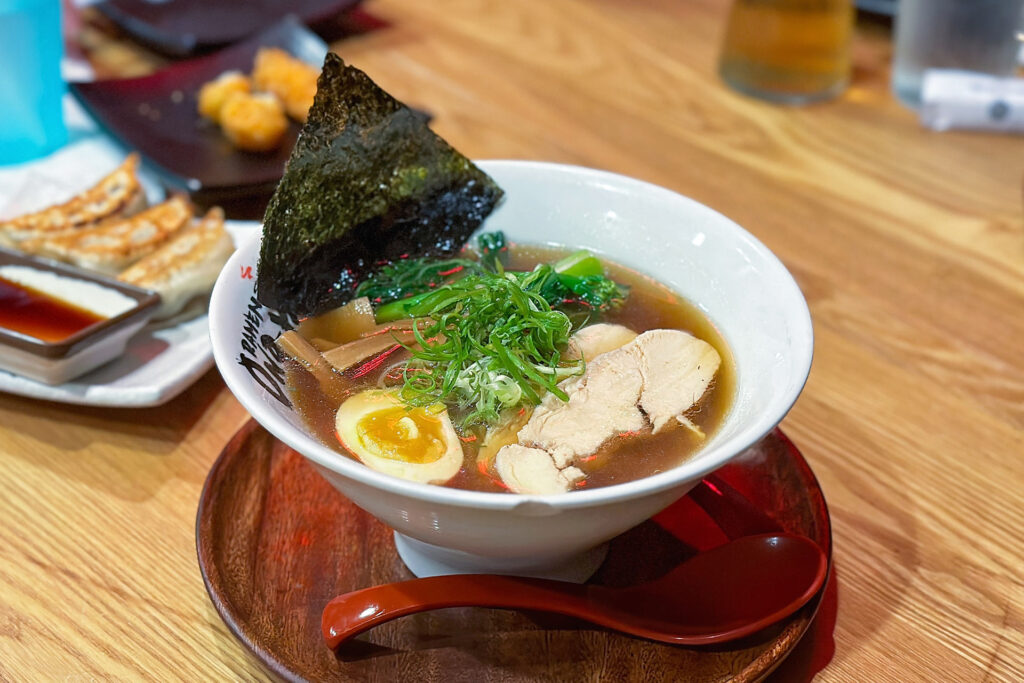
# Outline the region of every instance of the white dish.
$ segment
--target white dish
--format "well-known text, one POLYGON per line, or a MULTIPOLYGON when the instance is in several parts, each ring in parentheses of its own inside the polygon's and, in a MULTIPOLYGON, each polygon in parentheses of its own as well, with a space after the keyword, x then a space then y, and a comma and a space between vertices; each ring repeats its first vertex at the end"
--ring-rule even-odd
POLYGON ((700 306, 723 335, 736 363, 736 396, 724 423, 695 457, 668 471, 619 485, 548 496, 474 492, 411 482, 379 473, 321 444, 303 425, 281 385, 283 379, 273 340, 281 332, 275 317, 253 301, 254 281, 239 279, 239 271, 257 266, 258 238, 242 244, 221 272, 210 303, 210 324, 216 362, 228 386, 249 413, 270 432, 309 459, 334 486, 356 504, 396 530, 400 555, 414 573, 502 572, 581 579, 601 561, 600 544, 648 518, 687 493, 702 477, 748 449, 778 424, 800 394, 809 371, 813 345, 811 322, 806 302, 788 270, 763 244, 730 220, 704 205, 663 188, 607 172, 539 162, 491 161, 479 163, 507 193, 482 230, 503 230, 512 241, 586 248, 652 276, 700 306))
MULTIPOLYGON (((0 391, 40 399, 72 404, 120 407, 141 407, 159 405, 175 397, 214 365, 208 330, 208 316, 204 314, 171 326, 154 325, 146 327, 129 341, 124 354, 119 358, 71 382, 53 386, 0 370, 0 391)), ((228 221, 226 226, 237 246, 259 230, 259 223, 251 221, 228 221)))
MULTIPOLYGON (((204 315, 170 326, 145 328, 129 342, 123 357, 65 384, 52 386, 0 370, 0 391, 33 398, 73 404, 119 407, 139 407, 159 405, 173 398, 196 380, 213 365, 208 329, 208 317, 204 315)), ((99 130, 97 125, 69 94, 64 99, 64 115, 71 139, 68 145, 46 157, 17 165, 0 168, 0 219, 36 210, 63 200, 80 190, 84 178, 98 179, 121 163, 129 152, 99 130)), ((138 175, 150 203, 160 202, 165 196, 159 180, 143 166, 138 175)), ((247 232, 258 229, 258 223, 249 221, 228 221, 227 227, 237 245, 247 232)))
MULTIPOLYGON (((8 320, 0 332, 0 369, 51 385, 66 383, 123 355, 127 344, 152 318, 161 298, 152 292, 112 280, 99 274, 83 271, 2 248, 0 252, 0 278, 17 286, 25 286, 41 292, 54 301, 84 309, 95 315, 90 322, 79 322, 72 331, 63 328, 59 339, 51 340, 38 337, 17 324, 32 321, 33 315, 25 311, 15 320, 8 320)), ((66 314, 51 309, 49 322, 56 325, 66 314)), ((28 306, 28 311, 38 311, 45 301, 36 300, 28 306)))

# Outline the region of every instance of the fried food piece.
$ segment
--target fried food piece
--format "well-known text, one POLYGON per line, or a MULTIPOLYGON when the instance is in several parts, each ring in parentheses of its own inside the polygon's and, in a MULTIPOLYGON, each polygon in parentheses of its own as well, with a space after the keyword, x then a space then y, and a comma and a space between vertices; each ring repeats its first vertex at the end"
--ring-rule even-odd
POLYGON ((239 71, 226 71, 214 80, 206 83, 201 88, 198 95, 198 111, 204 117, 214 122, 220 122, 221 110, 231 96, 238 94, 249 94, 251 90, 251 80, 239 71))
POLYGON ((260 152, 273 150, 278 146, 288 127, 288 122, 280 102, 272 94, 233 94, 220 111, 220 123, 225 134, 237 148, 249 151, 260 152))
POLYGON ((223 265, 234 250, 234 245, 224 226, 224 212, 218 207, 213 207, 203 218, 181 231, 163 246, 137 262, 117 276, 120 281, 158 292, 161 296, 161 304, 154 315, 153 320, 165 319, 180 312, 189 301, 210 291, 223 265))
POLYGON ((164 244, 190 221, 193 216, 191 204, 183 197, 175 197, 126 219, 108 221, 96 226, 66 232, 37 240, 22 243, 25 251, 66 262, 84 268, 114 275, 120 272, 136 261, 164 244))
POLYGON ((109 219, 129 216, 145 207, 146 199, 136 174, 140 156, 133 153, 116 169, 92 187, 61 204, 5 221, 0 221, 0 245, 21 249, 23 242, 40 239, 57 233, 84 228, 109 219))
POLYGON ((261 48, 256 56, 252 76, 255 87, 260 90, 272 93, 281 99, 289 116, 295 120, 304 123, 307 119, 309 109, 313 102, 317 87, 317 81, 320 71, 314 67, 292 56, 284 50, 277 48, 261 48))

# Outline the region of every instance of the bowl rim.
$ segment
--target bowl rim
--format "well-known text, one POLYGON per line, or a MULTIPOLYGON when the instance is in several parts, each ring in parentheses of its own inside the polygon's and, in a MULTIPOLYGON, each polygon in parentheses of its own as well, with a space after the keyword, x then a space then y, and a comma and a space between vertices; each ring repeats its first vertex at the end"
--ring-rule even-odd
POLYGON ((504 492, 482 492, 414 482, 378 472, 321 444, 280 417, 253 392, 246 376, 234 360, 231 344, 218 342, 223 337, 221 321, 233 319, 236 311, 227 306, 226 285, 263 235, 258 231, 239 247, 225 265, 215 285, 210 304, 210 331, 215 361, 229 389, 252 417, 277 438, 317 465, 361 484, 390 493, 444 506, 493 510, 513 510, 520 507, 535 514, 546 508, 553 510, 586 508, 640 498, 697 481, 749 448, 775 428, 790 410, 806 384, 813 356, 813 331, 810 313, 802 293, 793 276, 775 254, 754 236, 726 216, 695 200, 658 185, 612 172, 566 164, 537 161, 509 160, 481 160, 475 162, 486 172, 552 173, 599 181, 622 191, 636 191, 689 205, 700 212, 708 212, 741 242, 760 256, 768 266, 776 269, 780 284, 795 305, 787 308, 794 359, 794 375, 800 377, 773 399, 774 412, 769 417, 761 416, 729 439, 730 448, 712 447, 708 452, 661 473, 610 486, 551 495, 533 495, 504 492))

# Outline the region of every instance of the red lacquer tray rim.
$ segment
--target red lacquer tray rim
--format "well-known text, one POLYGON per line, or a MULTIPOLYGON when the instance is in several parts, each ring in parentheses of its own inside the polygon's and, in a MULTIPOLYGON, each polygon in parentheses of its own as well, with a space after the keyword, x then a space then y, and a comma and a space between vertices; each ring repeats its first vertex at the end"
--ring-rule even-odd
MULTIPOLYGON (((766 643, 765 651, 731 680, 747 682, 761 681, 768 677, 789 655, 809 629, 821 605, 825 591, 832 580, 833 566, 832 526, 829 510, 817 478, 800 451, 788 436, 777 427, 762 440, 777 439, 807 485, 805 489, 814 513, 818 538, 811 538, 823 548, 828 562, 828 575, 821 589, 803 608, 784 621, 785 625, 776 637, 766 643), (798 633, 791 633, 794 626, 802 623, 798 633)), ((254 639, 240 625, 241 619, 222 598, 219 588, 213 584, 220 580, 219 573, 202 542, 204 526, 212 524, 210 517, 203 514, 209 507, 219 477, 233 450, 237 452, 254 434, 263 429, 254 419, 249 419, 229 440, 211 467, 203 486, 198 503, 195 531, 198 564, 206 590, 216 611, 230 631, 264 666, 277 675, 289 681, 307 681, 254 639), (211 569, 219 576, 211 578, 211 569)), ((708 650, 721 650, 723 646, 713 646, 708 650)), ((699 652, 703 647, 688 647, 699 652)))

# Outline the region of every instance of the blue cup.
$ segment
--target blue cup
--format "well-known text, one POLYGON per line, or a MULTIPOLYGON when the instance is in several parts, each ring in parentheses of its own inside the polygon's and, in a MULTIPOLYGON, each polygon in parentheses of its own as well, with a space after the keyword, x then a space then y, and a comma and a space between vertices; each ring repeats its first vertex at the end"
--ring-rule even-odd
POLYGON ((0 0, 0 165, 13 164, 41 157, 64 145, 67 140, 67 131, 63 120, 62 97, 66 90, 60 68, 63 46, 60 18, 60 0, 0 0))

